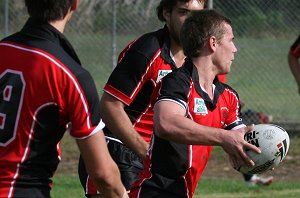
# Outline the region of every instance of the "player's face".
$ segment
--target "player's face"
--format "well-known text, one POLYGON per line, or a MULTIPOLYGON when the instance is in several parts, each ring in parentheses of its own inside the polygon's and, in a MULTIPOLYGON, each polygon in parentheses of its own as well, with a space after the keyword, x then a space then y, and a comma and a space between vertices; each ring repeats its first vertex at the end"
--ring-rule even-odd
POLYGON ((226 74, 230 72, 231 66, 234 59, 234 56, 237 51, 237 49, 234 43, 234 37, 232 27, 228 24, 224 24, 226 32, 223 36, 221 40, 216 44, 217 46, 216 48, 214 61, 219 71, 219 73, 226 74))
POLYGON ((166 23, 168 27, 171 39, 175 42, 180 46, 181 46, 180 41, 180 31, 185 20, 189 14, 191 10, 202 10, 204 7, 204 1, 198 0, 192 0, 186 3, 178 2, 177 3, 171 11, 164 11, 164 16, 166 20, 166 23))

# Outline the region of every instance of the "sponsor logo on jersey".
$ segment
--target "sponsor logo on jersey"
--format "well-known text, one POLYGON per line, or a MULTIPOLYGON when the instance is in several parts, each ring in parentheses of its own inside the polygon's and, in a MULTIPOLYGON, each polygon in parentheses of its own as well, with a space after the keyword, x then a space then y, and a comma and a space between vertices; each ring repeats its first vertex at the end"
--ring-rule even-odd
POLYGON ((194 101, 194 113, 201 114, 208 114, 208 112, 205 102, 202 98, 195 98, 194 101))
POLYGON ((157 81, 155 82, 158 82, 165 76, 169 73, 173 71, 171 70, 159 70, 158 73, 157 81))
POLYGON ((222 119, 221 124, 224 125, 224 121, 228 118, 229 110, 227 107, 221 107, 221 113, 222 119))

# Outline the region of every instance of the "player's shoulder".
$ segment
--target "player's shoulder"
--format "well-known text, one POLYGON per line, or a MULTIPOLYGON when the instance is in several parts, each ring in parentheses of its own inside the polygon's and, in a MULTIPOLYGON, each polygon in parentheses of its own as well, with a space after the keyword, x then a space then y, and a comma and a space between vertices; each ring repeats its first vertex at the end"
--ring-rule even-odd
POLYGON ((225 83, 219 82, 224 88, 224 89, 223 93, 226 94, 230 95, 231 96, 236 97, 238 100, 239 96, 239 95, 237 91, 229 85, 225 83))
POLYGON ((176 87, 178 87, 178 89, 187 90, 189 89, 191 81, 192 81, 191 75, 188 70, 184 69, 186 68, 181 67, 181 68, 174 69, 174 70, 166 75, 162 80, 162 84, 166 87, 172 87, 173 89, 176 87))
POLYGON ((166 32, 165 28, 155 31, 151 32, 150 32, 143 35, 136 39, 134 43, 132 44, 131 49, 132 50, 138 51, 139 53, 143 54, 148 57, 154 55, 157 51, 161 49, 163 45, 166 41, 166 32))
POLYGON ((172 70, 168 75, 163 78, 164 79, 171 81, 172 81, 173 79, 174 83, 179 84, 190 86, 190 83, 194 78, 197 74, 196 68, 193 65, 193 64, 189 58, 186 58, 185 62, 182 67, 177 68, 172 70))

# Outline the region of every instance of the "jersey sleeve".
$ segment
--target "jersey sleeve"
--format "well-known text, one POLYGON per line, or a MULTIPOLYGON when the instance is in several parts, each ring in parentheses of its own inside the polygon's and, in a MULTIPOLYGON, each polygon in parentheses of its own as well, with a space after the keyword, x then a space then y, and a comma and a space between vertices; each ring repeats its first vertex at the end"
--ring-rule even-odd
POLYGON ((225 121, 225 129, 228 130, 237 129, 245 126, 241 118, 241 109, 239 97, 237 93, 237 92, 232 89, 227 87, 225 90, 228 99, 227 104, 228 110, 228 114, 225 121))
POLYGON ((300 57, 300 34, 297 39, 290 48, 290 53, 294 56, 298 58, 300 57))
POLYGON ((108 80, 108 81, 104 87, 104 91, 117 98, 121 101, 127 105, 129 105, 135 97, 138 92, 141 88, 144 83, 148 80, 146 75, 148 71, 150 62, 148 58, 141 53, 136 50, 129 50, 121 59, 113 71, 108 80))
POLYGON ((100 118, 100 109, 99 98, 95 84, 90 74, 85 70, 79 74, 72 82, 69 82, 69 86, 66 87, 64 95, 65 99, 65 107, 67 110, 70 122, 72 123, 72 128, 70 132, 71 135, 76 138, 84 138, 88 137, 102 129, 105 125, 100 118))
POLYGON ((165 77, 163 78, 161 83, 161 87, 159 91, 159 95, 157 101, 158 102, 162 101, 163 100, 168 100, 176 103, 181 106, 186 110, 187 110, 188 97, 189 89, 189 82, 187 78, 185 76, 178 72, 175 71, 170 73, 165 77))

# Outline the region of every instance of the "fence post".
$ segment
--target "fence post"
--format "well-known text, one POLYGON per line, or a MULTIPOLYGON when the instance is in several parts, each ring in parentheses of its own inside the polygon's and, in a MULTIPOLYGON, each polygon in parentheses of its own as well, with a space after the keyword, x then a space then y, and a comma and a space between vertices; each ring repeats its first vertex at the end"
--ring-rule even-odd
POLYGON ((116 39, 117 23, 117 11, 116 0, 113 0, 112 3, 112 68, 114 68, 115 67, 117 63, 116 58, 116 39))
POLYGON ((7 36, 9 33, 9 7, 8 3, 9 4, 8 0, 5 0, 4 11, 4 16, 5 14, 4 19, 4 36, 7 36))
POLYGON ((213 0, 208 0, 208 9, 213 9, 213 0))

